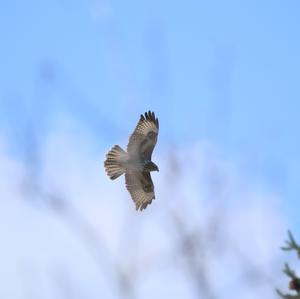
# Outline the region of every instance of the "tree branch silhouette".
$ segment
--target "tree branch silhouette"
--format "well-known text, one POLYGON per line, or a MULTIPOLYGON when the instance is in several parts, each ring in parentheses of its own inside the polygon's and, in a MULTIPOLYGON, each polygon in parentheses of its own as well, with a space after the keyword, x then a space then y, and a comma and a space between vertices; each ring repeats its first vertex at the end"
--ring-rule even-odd
MULTIPOLYGON (((284 293, 277 289, 276 290, 276 291, 280 297, 287 299, 300 299, 300 279, 297 275, 295 271, 291 269, 287 262, 285 265, 283 271, 290 279, 289 286, 288 284, 289 289, 296 292, 296 295, 288 294, 289 293, 284 293)), ((289 239, 285 241, 286 245, 280 248, 283 250, 286 251, 296 251, 297 254, 300 259, 299 248, 300 250, 300 248, 290 231, 288 231, 288 235, 289 239)))

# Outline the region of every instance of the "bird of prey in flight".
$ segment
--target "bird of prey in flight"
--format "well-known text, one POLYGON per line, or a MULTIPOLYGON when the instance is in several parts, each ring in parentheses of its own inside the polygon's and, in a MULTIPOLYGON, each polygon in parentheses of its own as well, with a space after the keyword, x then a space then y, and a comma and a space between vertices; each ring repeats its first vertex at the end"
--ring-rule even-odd
POLYGON ((155 198, 154 186, 150 174, 151 171, 159 171, 158 167, 151 160, 153 150, 156 144, 159 128, 159 122, 157 117, 156 119, 154 112, 149 111, 139 117, 140 119, 134 131, 130 137, 127 147, 127 152, 118 145, 116 145, 107 153, 104 165, 108 176, 113 180, 125 173, 125 178, 126 186, 136 206, 136 210, 144 210, 155 198))

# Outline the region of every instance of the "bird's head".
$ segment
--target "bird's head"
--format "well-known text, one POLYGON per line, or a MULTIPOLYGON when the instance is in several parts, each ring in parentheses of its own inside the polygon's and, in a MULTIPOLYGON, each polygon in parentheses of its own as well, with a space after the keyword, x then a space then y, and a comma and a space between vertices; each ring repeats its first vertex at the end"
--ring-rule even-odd
POLYGON ((146 163, 144 167, 144 171, 149 171, 147 172, 155 171, 159 171, 159 169, 157 165, 151 161, 150 161, 146 163))

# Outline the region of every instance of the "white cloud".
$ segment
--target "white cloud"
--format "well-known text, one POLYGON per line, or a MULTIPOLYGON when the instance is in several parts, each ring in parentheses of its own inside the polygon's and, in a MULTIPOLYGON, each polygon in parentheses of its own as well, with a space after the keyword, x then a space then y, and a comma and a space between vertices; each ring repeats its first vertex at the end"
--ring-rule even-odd
MULTIPOLYGON (((109 265, 119 263, 127 271, 137 274, 137 292, 141 298, 153 297, 157 298, 176 297, 195 298, 192 280, 187 275, 181 260, 176 258, 178 239, 173 221, 169 216, 168 209, 172 209, 185 220, 187 231, 193 233, 199 231, 208 235, 207 224, 217 209, 222 216, 221 227, 216 227, 228 243, 223 255, 213 252, 204 254, 210 267, 209 276, 215 283, 215 290, 220 298, 246 298, 246 286, 238 283, 243 271, 241 259, 231 248, 235 247, 241 256, 261 268, 268 275, 274 278, 281 274, 273 272, 273 265, 280 253, 279 248, 284 237, 284 217, 277 206, 280 201, 277 195, 257 187, 246 178, 246 174, 239 173, 233 162, 227 161, 219 155, 212 144, 200 143, 190 147, 189 151, 182 147, 176 150, 178 175, 173 168, 170 172, 169 153, 162 143, 154 154, 162 171, 153 175, 156 186, 157 198, 143 213, 136 212, 133 204, 125 188, 123 178, 112 182, 106 176, 102 165, 105 153, 96 153, 91 138, 81 134, 73 134, 71 123, 61 125, 49 135, 43 147, 41 180, 44 190, 57 192, 80 214, 79 218, 73 214, 68 218, 62 218, 44 205, 32 205, 24 199, 19 187, 24 170, 23 164, 6 151, 0 141, 0 188, 1 192, 0 207, 1 224, 0 229, 1 244, 0 255, 0 280, 5 282, 0 291, 0 298, 22 298, 24 278, 24 263, 29 274, 36 280, 38 298, 49 298, 49 293, 57 293, 53 272, 64 270, 76 287, 90 298, 109 298, 119 295, 112 280, 113 270, 109 265), (81 226, 76 226, 78 219, 87 223, 97 235, 102 252, 93 252, 95 242, 87 243, 81 226), (94 257, 99 255, 103 260, 98 266, 94 257)), ((267 285, 267 290, 259 287, 254 290, 259 290, 270 297, 274 290, 267 285)), ((199 258, 204 251, 204 244, 199 245, 199 258)))

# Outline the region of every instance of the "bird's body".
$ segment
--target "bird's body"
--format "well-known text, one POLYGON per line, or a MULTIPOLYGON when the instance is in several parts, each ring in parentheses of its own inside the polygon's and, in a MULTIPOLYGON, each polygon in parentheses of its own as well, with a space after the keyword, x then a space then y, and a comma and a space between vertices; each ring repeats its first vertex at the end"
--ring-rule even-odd
POLYGON ((127 147, 127 152, 123 150, 120 146, 116 145, 108 152, 104 163, 105 169, 109 177, 113 180, 125 173, 126 186, 131 195, 132 198, 136 205, 136 209, 142 210, 155 199, 154 186, 150 174, 151 171, 158 171, 158 166, 151 161, 152 153, 157 141, 157 137, 159 128, 159 124, 158 120, 155 116, 154 112, 149 111, 142 115, 134 131, 130 137, 127 147))

